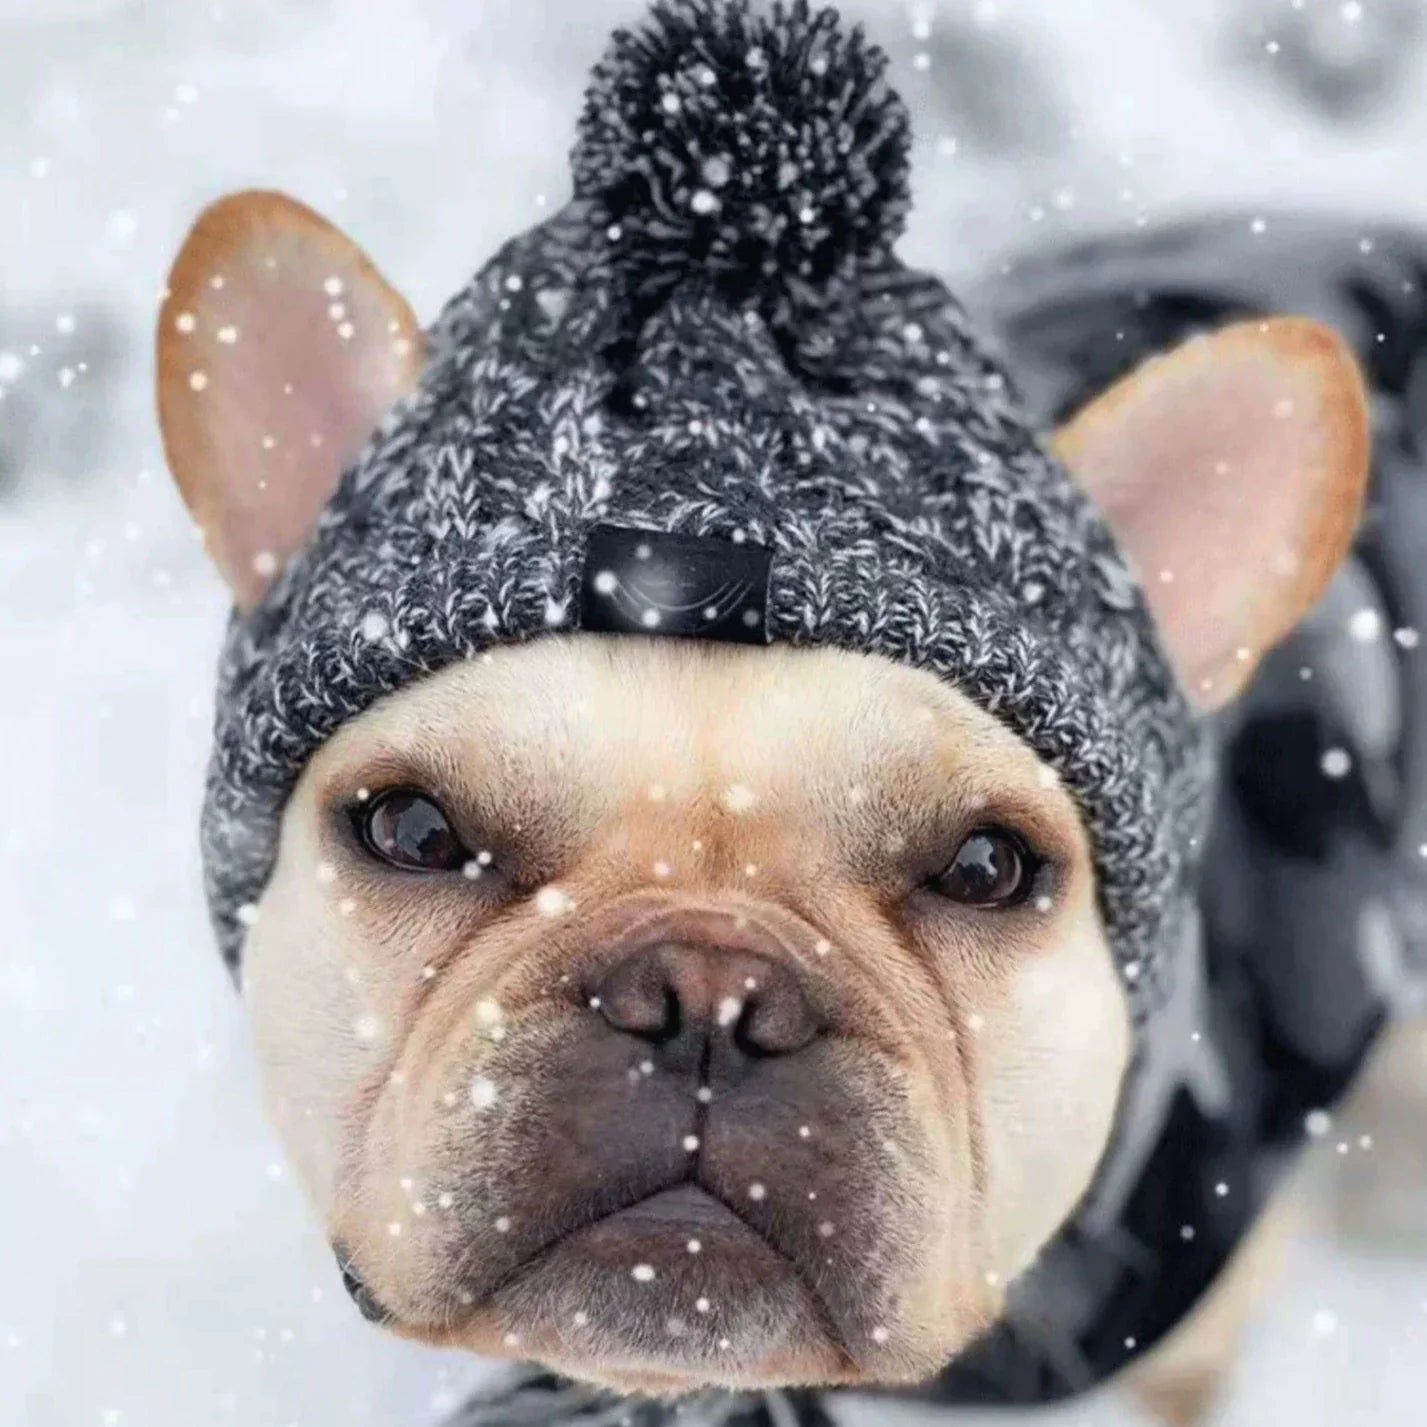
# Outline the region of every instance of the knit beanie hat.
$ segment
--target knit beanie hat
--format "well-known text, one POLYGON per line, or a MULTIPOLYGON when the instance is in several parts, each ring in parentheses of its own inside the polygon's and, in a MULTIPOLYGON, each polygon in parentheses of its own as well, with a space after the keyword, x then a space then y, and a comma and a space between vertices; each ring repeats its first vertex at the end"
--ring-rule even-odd
POLYGON ((1105 924, 1139 1016, 1164 992, 1166 953, 1188 908, 1207 780, 1205 736, 1178 689, 1135 583, 1102 518, 1033 432, 1002 370, 970 331, 963 310, 934 277, 906 269, 891 252, 908 210, 908 113, 884 81, 885 56, 804 0, 753 14, 746 0, 660 0, 641 29, 618 32, 592 78, 573 153, 574 199, 557 215, 507 244, 438 317, 419 388, 391 414, 341 479, 310 540, 251 614, 233 616, 223 652, 202 834, 211 916, 232 966, 274 859, 280 812, 306 759, 333 731, 384 695, 494 645, 576 630, 842 647, 930 670, 1011 727, 1055 769, 1080 805, 1092 838, 1105 924))

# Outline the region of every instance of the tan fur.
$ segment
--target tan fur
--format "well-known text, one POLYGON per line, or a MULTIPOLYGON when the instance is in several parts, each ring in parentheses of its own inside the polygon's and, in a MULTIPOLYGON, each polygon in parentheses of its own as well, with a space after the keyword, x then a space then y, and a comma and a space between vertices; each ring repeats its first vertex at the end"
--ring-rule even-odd
POLYGON ((1345 1141, 1358 1147, 1359 1153, 1326 1155, 1324 1197, 1330 1209, 1333 1228, 1372 1250, 1427 1254, 1427 1061, 1427 1016, 1420 1014, 1385 1029, 1329 1137, 1334 1145, 1345 1141))
POLYGON ((1427 1151, 1427 1019, 1418 1018, 1387 1028, 1325 1141, 1310 1152, 1274 1200, 1198 1309, 1125 1379, 1132 1392, 1169 1427, 1196 1427, 1213 1420, 1215 1408, 1228 1389, 1247 1324, 1277 1279, 1289 1239, 1309 1225, 1322 1234, 1338 1233, 1364 1242, 1370 1249, 1420 1252, 1427 1243, 1427 1217, 1422 1194, 1427 1151), (1358 1146, 1359 1153, 1342 1156, 1335 1148, 1342 1141, 1358 1146))
POLYGON ((1282 1191, 1265 1210, 1198 1307, 1135 1367, 1124 1374, 1124 1384, 1167 1427, 1198 1427, 1209 1420, 1228 1383, 1246 1325, 1280 1271, 1289 1238, 1300 1219, 1301 1202, 1292 1188, 1282 1191))
MULTIPOLYGON (((340 731, 312 762, 288 808, 279 862, 248 943, 246 980, 269 1105, 320 1214, 351 1247, 364 1277, 421 1332, 499 1351, 505 1326, 480 1315, 446 1329, 452 1307, 439 1301, 442 1262, 455 1248, 433 1201, 463 1167, 439 1156, 446 1086, 466 1086, 487 1060, 479 1039, 451 1038, 450 1024, 498 1005, 505 1054, 559 974, 628 916, 690 904, 738 909, 779 931, 813 972, 826 977, 852 1075, 872 1068, 898 1092, 880 1113, 886 1144, 859 1199, 858 1235, 869 1295, 896 1285, 902 1302, 874 1305, 888 1344, 855 1344, 856 1362, 803 1343, 784 1369, 790 1377, 925 1374, 989 1319, 1007 1282, 1053 1232, 1085 1187, 1107 1136, 1129 1044, 1125 1002, 1096 914, 1086 843, 1073 804, 1039 760, 992 719, 929 675, 847 653, 700 647, 583 636, 509 649, 418 684, 340 731), (524 905, 497 915, 476 905, 470 885, 393 885, 333 842, 331 804, 358 789, 415 780, 479 825, 540 829, 539 861, 571 906, 553 919, 524 905), (930 827, 935 809, 950 857, 960 829, 995 821, 1018 826, 1065 862, 1064 886, 1048 912, 968 913, 902 886, 906 847, 930 827), (886 902, 912 892, 911 915, 899 926, 886 902)), ((538 1078, 512 1090, 541 1114, 538 1078)), ((729 1380, 769 1371, 757 1363, 730 1364, 729 1380)), ((501 1152, 475 1135, 471 1160, 501 1152)))

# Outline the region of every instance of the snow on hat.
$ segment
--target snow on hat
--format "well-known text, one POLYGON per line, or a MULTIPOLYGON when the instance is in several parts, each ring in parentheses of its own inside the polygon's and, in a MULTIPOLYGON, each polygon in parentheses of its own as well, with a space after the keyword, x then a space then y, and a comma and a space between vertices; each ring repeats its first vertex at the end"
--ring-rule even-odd
POLYGON ((223 654, 202 834, 211 911, 224 955, 237 967, 246 923, 273 864, 281 809, 306 759, 334 730, 383 696, 491 646, 576 629, 844 647, 928 669, 1009 725, 1051 765, 1077 799, 1092 835, 1105 923, 1140 1015, 1164 990, 1166 952, 1188 907, 1207 784, 1206 739, 1176 685, 1140 594, 1104 522, 1064 468, 1040 446, 1004 373, 970 331, 963 310, 934 277, 906 269, 891 252, 908 210, 908 118, 876 47, 800 0, 756 16, 744 0, 661 0, 640 29, 617 32, 590 85, 573 156, 574 198, 558 215, 507 244, 438 317, 418 390, 391 413, 341 479, 309 542, 251 614, 233 616, 223 654))

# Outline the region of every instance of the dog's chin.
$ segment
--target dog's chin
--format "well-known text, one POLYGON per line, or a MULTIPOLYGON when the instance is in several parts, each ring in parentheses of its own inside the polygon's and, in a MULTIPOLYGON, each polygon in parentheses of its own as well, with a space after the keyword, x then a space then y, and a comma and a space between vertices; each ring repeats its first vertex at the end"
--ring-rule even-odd
POLYGON ((676 1394, 710 1386, 745 1388, 861 1380, 866 1370, 843 1342, 835 1320, 795 1266, 722 1203, 696 1186, 685 1185, 656 1195, 571 1233, 540 1253, 495 1292, 488 1305, 490 1319, 498 1323, 503 1352, 537 1359, 572 1377, 625 1392, 676 1394))

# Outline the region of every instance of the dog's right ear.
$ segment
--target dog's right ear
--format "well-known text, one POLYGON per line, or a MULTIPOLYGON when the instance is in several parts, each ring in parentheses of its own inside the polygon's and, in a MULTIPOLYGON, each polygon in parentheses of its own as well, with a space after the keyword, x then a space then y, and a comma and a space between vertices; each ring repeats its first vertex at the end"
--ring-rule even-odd
POLYGON ((158 408, 166 455, 177 485, 240 609, 250 608, 309 534, 341 471, 395 401, 412 388, 421 365, 421 332, 408 305, 353 242, 311 209, 277 192, 247 191, 220 199, 200 214, 174 262, 158 322, 156 354, 158 408))

